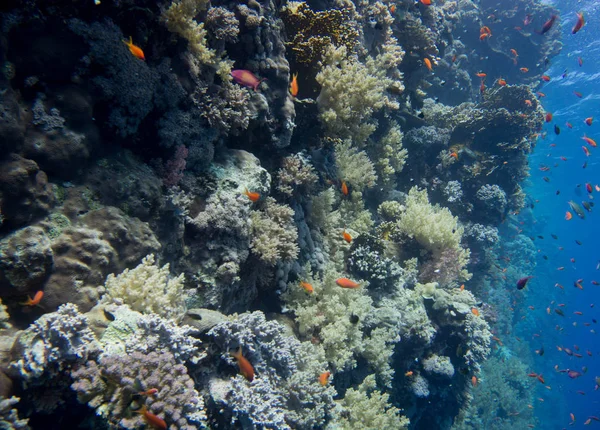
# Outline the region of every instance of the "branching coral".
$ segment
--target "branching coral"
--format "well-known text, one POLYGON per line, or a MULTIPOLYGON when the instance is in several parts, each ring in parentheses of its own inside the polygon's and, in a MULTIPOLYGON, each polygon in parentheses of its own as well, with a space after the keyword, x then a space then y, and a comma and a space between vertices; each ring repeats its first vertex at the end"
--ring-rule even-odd
POLYGON ((264 209, 260 211, 252 211, 250 215, 252 222, 252 238, 250 246, 251 250, 255 254, 265 263, 272 265, 282 260, 293 260, 297 257, 299 250, 297 245, 298 233, 293 221, 294 211, 289 206, 278 204, 273 198, 269 197, 265 200, 264 209))
POLYGON ((204 428, 205 417, 202 399, 194 388, 194 382, 188 374, 185 365, 176 364, 174 357, 168 351, 146 353, 134 352, 127 355, 102 354, 98 360, 90 360, 72 371, 71 375, 74 381, 71 388, 77 392, 78 400, 96 409, 97 414, 106 418, 111 425, 131 429, 139 428, 144 422, 143 416, 133 412, 134 406, 147 408, 147 410, 165 420, 170 429, 191 429, 204 428), (152 388, 159 389, 154 396, 140 396, 136 394, 152 388))
POLYGON ((322 86, 321 91, 317 99, 321 119, 325 124, 329 133, 335 137, 350 138, 358 145, 362 145, 376 129, 376 121, 372 119, 373 114, 386 106, 393 109, 399 107, 386 94, 387 89, 394 85, 394 81, 386 76, 386 70, 382 65, 383 57, 379 55, 376 59, 369 56, 364 64, 352 57, 347 57, 347 50, 343 46, 339 48, 329 48, 324 57, 324 66, 315 79, 322 86))
POLYGON ((390 404, 388 394, 379 392, 376 388, 375 375, 368 375, 360 386, 356 389, 351 388, 347 390, 344 399, 340 402, 344 409, 340 417, 336 422, 342 429, 347 430, 407 429, 409 424, 409 420, 400 414, 400 410, 390 404))
POLYGON ((29 418, 21 419, 19 418, 17 409, 13 408, 19 401, 20 399, 14 396, 10 398, 5 398, 0 400, 0 428, 6 429, 17 430, 29 430, 30 428, 28 424, 29 418))
POLYGON ((13 352, 19 358, 11 364, 10 370, 20 377, 25 384, 41 385, 49 379, 58 375, 70 366, 79 361, 85 361, 90 353, 96 349, 95 337, 88 325, 87 318, 78 312, 77 307, 72 304, 64 304, 55 312, 43 315, 21 334, 13 348, 13 352))
POLYGON ((170 278, 168 263, 160 269, 155 263, 154 255, 145 256, 140 265, 133 269, 127 269, 122 273, 116 276, 112 274, 108 276, 105 285, 107 293, 105 300, 128 304, 132 309, 144 313, 155 313, 170 318, 176 318, 185 312, 185 296, 183 288, 184 278, 183 274, 175 278, 170 278))
POLYGON ((397 123, 393 122, 383 137, 368 145, 367 150, 375 161, 375 168, 377 172, 377 176, 381 179, 382 184, 388 188, 393 187, 395 183, 394 175, 402 171, 408 155, 408 151, 402 146, 403 134, 397 123))
POLYGON ((348 52, 352 52, 357 44, 359 35, 353 18, 354 8, 351 3, 347 3, 340 9, 332 9, 315 12, 304 2, 290 1, 281 11, 284 24, 291 41, 287 43, 291 48, 292 54, 298 63, 315 63, 319 61, 329 46, 345 46, 348 52))
POLYGON ((236 367, 228 351, 241 346, 245 357, 251 362, 255 370, 255 379, 250 383, 239 375, 227 381, 212 379, 210 390, 213 399, 231 415, 232 422, 238 421, 246 428, 268 428, 272 426, 283 429, 296 428, 312 428, 322 426, 329 417, 335 391, 331 386, 323 386, 318 383, 318 376, 328 368, 322 351, 308 342, 300 342, 292 336, 286 335, 284 326, 274 321, 267 321, 262 311, 242 315, 232 321, 223 322, 215 326, 209 334, 222 349, 222 357, 236 367))
POLYGON ((287 195, 292 196, 297 189, 308 188, 315 184, 318 178, 310 162, 301 154, 294 154, 283 159, 282 166, 278 172, 278 176, 279 182, 277 186, 278 190, 287 195))

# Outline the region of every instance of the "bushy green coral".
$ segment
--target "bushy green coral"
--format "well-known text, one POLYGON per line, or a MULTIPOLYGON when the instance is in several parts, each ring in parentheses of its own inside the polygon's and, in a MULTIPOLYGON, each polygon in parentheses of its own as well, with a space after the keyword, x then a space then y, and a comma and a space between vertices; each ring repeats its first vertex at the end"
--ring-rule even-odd
POLYGON ((110 274, 105 282, 106 294, 103 301, 112 301, 129 305, 131 309, 145 314, 154 313, 169 318, 177 318, 185 312, 185 303, 186 295, 183 288, 184 278, 183 274, 175 278, 171 278, 169 272, 169 263, 161 268, 155 265, 155 258, 152 254, 145 257, 140 265, 131 270, 127 269, 119 275, 110 274))
POLYGON ((361 191, 376 184, 377 178, 373 164, 365 152, 354 147, 351 140, 347 139, 342 141, 337 139, 334 143, 335 158, 338 176, 354 189, 361 191))
POLYGON ((268 197, 265 201, 263 210, 251 212, 252 230, 251 250, 255 254, 264 262, 271 265, 275 265, 279 260, 293 260, 297 257, 299 250, 297 243, 298 235, 297 229, 293 220, 294 214, 294 210, 288 206, 279 204, 272 198, 268 197))
POLYGON ((426 189, 420 191, 417 187, 413 187, 409 192, 405 205, 405 210, 398 221, 398 226, 401 231, 411 237, 415 238, 419 244, 428 250, 433 252, 447 248, 460 246, 460 242, 463 234, 463 228, 458 225, 458 218, 453 216, 449 209, 431 205, 428 198, 426 189))
POLYGON ((375 161, 375 168, 378 176, 381 180, 382 185, 389 188, 395 185, 394 175, 402 171, 408 155, 407 150, 402 146, 403 134, 397 123, 393 122, 384 136, 368 146, 368 152, 375 161))
POLYGON ((327 265, 322 279, 313 278, 309 275, 305 280, 313 285, 314 290, 313 294, 308 294, 296 283, 290 283, 282 298, 288 308, 294 312, 301 336, 308 338, 316 337, 323 348, 328 361, 338 370, 348 369, 357 366, 355 355, 360 355, 364 351, 363 332, 364 321, 372 310, 372 301, 365 291, 366 283, 361 282, 361 287, 354 289, 345 289, 338 286, 335 281, 344 275, 334 269, 332 265, 327 265))
POLYGON ((393 429, 399 430, 408 428, 409 420, 400 414, 400 410, 389 403, 389 394, 379 392, 376 388, 375 375, 369 375, 364 380, 360 386, 356 389, 351 388, 347 390, 344 398, 341 402, 345 413, 341 414, 333 428, 341 428, 347 430, 370 430, 393 429))
POLYGON ((354 10, 353 4, 349 2, 341 9, 331 9, 315 12, 304 2, 290 1, 281 10, 282 18, 290 41, 286 43, 291 49, 292 53, 298 63, 315 63, 320 60, 327 49, 331 46, 345 46, 348 52, 352 52, 357 44, 359 35, 353 18, 354 10))
POLYGON ((324 68, 316 75, 316 80, 322 86, 321 91, 317 99, 321 118, 330 134, 336 137, 345 138, 351 138, 355 144, 362 145, 376 129, 376 121, 372 119, 373 114, 386 106, 392 108, 399 108, 386 94, 388 88, 394 87, 394 80, 387 77, 386 67, 383 67, 384 57, 380 55, 374 58, 368 56, 364 64, 355 57, 348 57, 346 47, 342 46, 338 48, 329 48, 324 57, 324 68))

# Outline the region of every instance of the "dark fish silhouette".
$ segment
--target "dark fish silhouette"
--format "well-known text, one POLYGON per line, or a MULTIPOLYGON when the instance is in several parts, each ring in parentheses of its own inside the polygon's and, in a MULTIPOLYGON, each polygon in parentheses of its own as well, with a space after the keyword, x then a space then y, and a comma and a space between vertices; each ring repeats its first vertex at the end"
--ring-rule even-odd
POLYGON ((529 279, 533 277, 534 276, 528 276, 518 280, 516 286, 517 284, 517 289, 522 290, 526 285, 529 279))

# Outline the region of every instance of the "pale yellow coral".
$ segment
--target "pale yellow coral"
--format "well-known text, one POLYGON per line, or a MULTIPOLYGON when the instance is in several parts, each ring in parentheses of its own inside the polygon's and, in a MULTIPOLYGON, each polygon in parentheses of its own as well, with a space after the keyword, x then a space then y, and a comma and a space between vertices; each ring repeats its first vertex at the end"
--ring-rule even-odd
POLYGON ((251 211, 252 231, 251 251, 255 254, 264 262, 271 265, 275 265, 279 260, 293 260, 297 257, 299 250, 297 243, 298 235, 297 229, 293 221, 294 211, 289 206, 278 204, 273 198, 269 197, 265 200, 264 210, 260 211, 251 211))
POLYGON ((185 301, 186 297, 183 286, 184 280, 184 274, 174 278, 170 277, 168 263, 160 269, 155 263, 155 255, 148 255, 143 259, 141 264, 131 270, 127 269, 119 275, 110 274, 105 282, 106 294, 103 299, 104 302, 112 302, 128 304, 131 309, 145 314, 154 313, 169 318, 177 318, 185 312, 185 301))
POLYGON ((348 184, 358 191, 362 191, 363 189, 374 186, 377 178, 373 164, 365 152, 354 147, 351 140, 348 139, 343 141, 338 141, 334 142, 335 159, 338 172, 338 176, 348 184))

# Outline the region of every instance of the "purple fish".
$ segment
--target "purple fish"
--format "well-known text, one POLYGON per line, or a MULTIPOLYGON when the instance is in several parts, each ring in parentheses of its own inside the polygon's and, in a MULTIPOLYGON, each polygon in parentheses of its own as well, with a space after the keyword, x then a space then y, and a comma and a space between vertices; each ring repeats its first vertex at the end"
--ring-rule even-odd
POLYGON ((549 31, 552 27, 554 23, 558 17, 557 15, 552 15, 549 20, 545 22, 542 28, 539 32, 537 33, 542 35, 549 31))
POLYGON ((266 79, 259 79, 251 72, 247 70, 237 69, 231 70, 231 75, 236 83, 248 87, 253 88, 256 92, 261 82, 266 79))
POLYGON ((572 370, 568 370, 567 374, 571 379, 575 379, 583 375, 579 372, 572 370))
POLYGON ((526 285, 529 279, 530 279, 534 276, 528 276, 523 278, 522 278, 517 281, 517 289, 522 290, 526 285))

